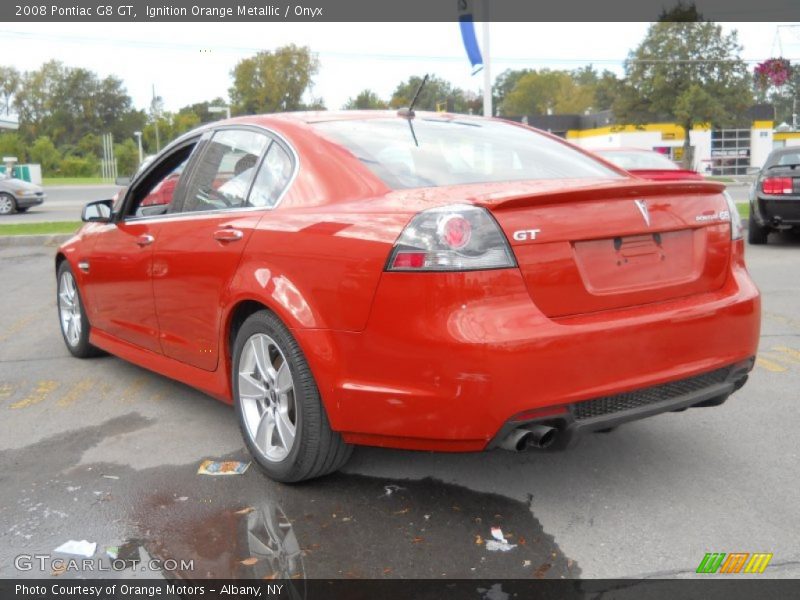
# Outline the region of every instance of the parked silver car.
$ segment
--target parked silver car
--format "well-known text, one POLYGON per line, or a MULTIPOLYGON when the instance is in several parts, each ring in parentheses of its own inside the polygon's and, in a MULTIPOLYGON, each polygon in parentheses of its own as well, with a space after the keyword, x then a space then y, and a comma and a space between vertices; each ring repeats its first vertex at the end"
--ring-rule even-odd
POLYGON ((0 178, 0 216, 11 214, 15 212, 24 212, 31 207, 39 205, 43 203, 46 197, 42 187, 16 178, 0 178))

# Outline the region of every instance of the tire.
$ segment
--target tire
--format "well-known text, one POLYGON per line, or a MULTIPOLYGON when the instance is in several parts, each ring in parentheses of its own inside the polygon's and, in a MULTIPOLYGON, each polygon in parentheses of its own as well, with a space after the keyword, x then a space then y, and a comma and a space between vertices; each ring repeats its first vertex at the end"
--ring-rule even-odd
POLYGON ((748 242, 752 245, 762 245, 767 243, 770 230, 769 228, 758 224, 751 212, 751 218, 749 219, 748 230, 748 242))
POLYGON ((68 261, 64 260, 59 266, 57 272, 57 304, 60 329, 67 348, 72 355, 79 358, 88 358, 101 355, 101 351, 89 343, 89 336, 91 329, 77 283, 68 261))
POLYGON ((16 202, 13 196, 7 193, 0 193, 0 216, 10 215, 16 212, 17 208, 16 202))
POLYGON ((245 320, 236 335, 231 373, 234 405, 242 434, 248 449, 257 463, 271 479, 287 483, 303 481, 335 472, 346 463, 352 452, 352 446, 345 443, 339 433, 332 431, 315 380, 301 349, 289 331, 273 312, 265 310, 255 313, 245 320))

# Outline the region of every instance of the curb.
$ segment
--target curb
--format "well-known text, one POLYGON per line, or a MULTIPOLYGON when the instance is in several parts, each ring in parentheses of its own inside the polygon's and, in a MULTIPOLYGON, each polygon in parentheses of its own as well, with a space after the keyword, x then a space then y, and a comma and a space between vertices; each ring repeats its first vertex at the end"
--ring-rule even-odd
POLYGON ((36 246, 55 247, 60 245, 75 235, 73 234, 47 234, 43 235, 12 235, 0 236, 0 248, 27 246, 36 246))

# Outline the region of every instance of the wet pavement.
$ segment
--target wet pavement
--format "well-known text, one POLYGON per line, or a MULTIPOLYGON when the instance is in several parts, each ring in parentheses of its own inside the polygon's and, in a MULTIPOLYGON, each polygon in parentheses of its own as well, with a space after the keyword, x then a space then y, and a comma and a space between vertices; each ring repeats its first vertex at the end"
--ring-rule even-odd
MULTIPOLYGON (((197 465, 156 467, 140 470, 102 463, 78 464, 83 454, 106 438, 132 433, 151 425, 149 420, 133 412, 102 423, 53 436, 23 448, 0 453, 1 462, 8 467, 0 478, 0 514, 10 527, 1 535, 0 575, 41 576, 38 568, 19 574, 7 569, 17 555, 48 554, 67 537, 100 541, 99 556, 109 547, 117 547, 117 560, 140 560, 125 575, 154 576, 146 563, 150 557, 178 567, 169 575, 185 578, 470 578, 579 577, 579 566, 564 556, 525 503, 427 478, 419 481, 393 480, 344 473, 294 486, 274 485, 253 465, 242 475, 210 477, 196 474, 197 465), (493 527, 501 529, 507 549, 489 550, 493 527)), ((248 460, 243 452, 221 457, 227 460, 248 460)), ((62 573, 66 578, 81 573, 62 573)))

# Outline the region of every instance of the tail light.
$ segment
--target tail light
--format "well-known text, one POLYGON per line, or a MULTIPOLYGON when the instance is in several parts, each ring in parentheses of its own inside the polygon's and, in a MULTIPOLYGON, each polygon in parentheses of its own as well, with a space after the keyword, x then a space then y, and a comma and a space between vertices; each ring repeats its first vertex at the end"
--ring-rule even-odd
POLYGON ((763 193, 771 195, 778 195, 793 194, 793 179, 789 177, 770 177, 762 180, 762 189, 763 193))
POLYGON ((736 204, 728 192, 724 190, 723 194, 726 200, 728 207, 728 211, 730 215, 731 233, 731 240, 738 240, 742 239, 744 230, 740 214, 739 213, 736 204))
POLYGON ((453 205, 426 210, 417 214, 406 227, 395 244, 389 258, 386 269, 390 271, 461 271, 506 268, 516 266, 510 247, 498 224, 486 209, 469 205, 453 205))

